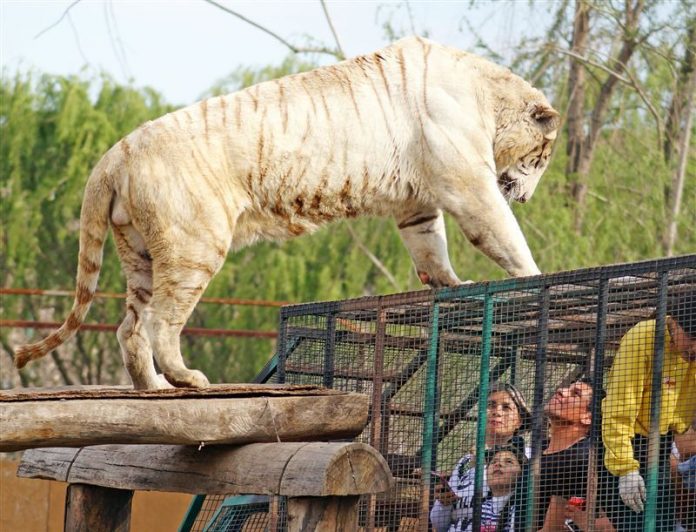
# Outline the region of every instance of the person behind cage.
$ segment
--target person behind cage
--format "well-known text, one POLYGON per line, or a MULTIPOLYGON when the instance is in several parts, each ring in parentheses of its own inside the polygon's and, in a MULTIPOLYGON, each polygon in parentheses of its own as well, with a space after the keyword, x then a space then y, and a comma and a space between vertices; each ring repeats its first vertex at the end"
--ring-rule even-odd
POLYGON ((676 532, 696 532, 696 415, 690 428, 686 433, 675 436, 672 448, 671 464, 672 476, 676 486, 676 532))
MULTIPOLYGON (((643 514, 645 506, 648 457, 648 442, 650 430, 650 409, 655 352, 656 319, 649 319, 638 323, 623 336, 608 375, 605 398, 602 405, 602 434, 605 450, 604 462, 609 473, 605 487, 605 509, 619 532, 643 530, 643 514)), ((673 532, 675 528, 675 498, 670 473, 670 455, 673 435, 685 432, 691 423, 696 409, 696 288, 672 294, 668 298, 665 325, 659 420, 659 466, 655 521, 657 530, 673 532)))
MULTIPOLYGON (((584 508, 588 482, 588 464, 590 452, 590 430, 592 422, 592 409, 593 387, 588 380, 579 380, 568 385, 558 387, 543 409, 548 422, 548 437, 544 444, 540 460, 539 475, 534 499, 536 509, 532 518, 532 530, 554 531, 559 530, 588 530, 588 513, 584 508)), ((518 516, 516 523, 516 530, 525 530, 528 513, 534 509, 526 499, 526 485, 521 482, 518 486, 518 516)), ((610 531, 614 529, 606 517, 602 515, 594 521, 594 530, 599 531, 610 531)), ((523 478, 529 473, 526 468, 523 478)))
MULTIPOLYGON (((481 532, 512 532, 514 528, 515 512, 514 493, 521 471, 527 460, 523 446, 518 442, 507 445, 497 446, 486 455, 486 489, 481 504, 481 532)), ((456 511, 452 511, 450 515, 450 522, 445 526, 433 526, 434 530, 452 532, 473 532, 473 498, 466 501, 460 499, 456 511)), ((436 492, 443 500, 447 496, 442 493, 450 493, 452 498, 456 498, 450 487, 446 486, 436 487, 436 492)))
MULTIPOLYGON (((487 418, 485 434, 485 450, 488 455, 499 447, 513 446, 517 449, 525 449, 525 443, 521 434, 530 427, 531 413, 523 396, 514 385, 501 383, 492 385, 489 391, 487 406, 487 418)), ((445 489, 436 482, 435 500, 430 516, 433 529, 439 532, 450 530, 450 526, 460 521, 463 509, 471 507, 474 496, 475 464, 475 454, 471 452, 464 455, 456 465, 447 482, 449 489, 445 489)), ((485 497, 489 492, 487 476, 484 474, 482 493, 485 497)))

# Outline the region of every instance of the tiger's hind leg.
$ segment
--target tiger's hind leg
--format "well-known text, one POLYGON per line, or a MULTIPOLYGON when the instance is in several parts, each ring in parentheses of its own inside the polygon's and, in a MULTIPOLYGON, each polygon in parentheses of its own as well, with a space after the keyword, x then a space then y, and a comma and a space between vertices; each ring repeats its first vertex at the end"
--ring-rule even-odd
POLYGON ((123 226, 113 226, 113 233, 124 272, 127 278, 126 315, 118 328, 117 335, 124 364, 135 389, 153 389, 170 387, 156 372, 150 341, 142 319, 151 298, 152 290, 152 262, 141 236, 130 224, 123 226))
POLYGON ((211 242, 197 234, 197 239, 189 238, 179 238, 165 246, 158 247, 159 253, 153 255, 153 267, 154 281, 152 298, 146 312, 146 321, 156 360, 167 381, 176 387, 205 387, 209 385, 209 381, 201 371, 188 369, 184 363, 180 349, 180 333, 198 301, 211 279, 219 270, 224 262, 230 242, 211 242))

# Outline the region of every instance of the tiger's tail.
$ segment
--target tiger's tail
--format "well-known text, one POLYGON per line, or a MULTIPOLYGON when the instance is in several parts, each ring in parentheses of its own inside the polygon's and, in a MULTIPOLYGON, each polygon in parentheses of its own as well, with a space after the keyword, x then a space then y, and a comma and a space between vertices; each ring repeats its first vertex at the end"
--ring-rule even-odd
POLYGON ((74 336, 82 324, 93 300, 102 263, 104 244, 109 226, 110 208, 114 192, 112 181, 107 170, 106 172, 108 153, 96 166, 89 177, 84 194, 80 217, 80 226, 79 249, 75 297, 71 312, 60 328, 39 342, 20 346, 15 349, 14 365, 18 368, 23 368, 28 362, 41 358, 74 336))

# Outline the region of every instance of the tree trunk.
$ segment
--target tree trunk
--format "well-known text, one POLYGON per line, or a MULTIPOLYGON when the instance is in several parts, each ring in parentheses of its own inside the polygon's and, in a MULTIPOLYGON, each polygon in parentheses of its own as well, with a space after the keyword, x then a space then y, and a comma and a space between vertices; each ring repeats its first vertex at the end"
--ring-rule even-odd
POLYGON ((665 192, 665 196, 668 210, 665 228, 662 238, 662 251, 667 256, 673 256, 677 235, 677 221, 681 206, 683 189, 686 175, 686 163, 688 159, 693 118, 694 96, 696 89, 696 26, 696 16, 688 26, 686 35, 684 57, 681 63, 680 73, 670 106, 667 121, 663 155, 665 162, 669 165, 673 164, 673 159, 676 154, 678 159, 674 168, 670 185, 665 192))
MULTIPOLYGON (((572 183, 578 168, 584 144, 584 127, 585 87, 586 77, 585 68, 583 64, 571 57, 570 60, 568 81, 569 99, 567 117, 568 140, 566 149, 568 157, 566 169, 566 174, 572 183)), ((581 0, 576 0, 571 51, 580 56, 585 55, 589 33, 590 12, 588 4, 581 0)))
MULTIPOLYGON (((614 93, 619 80, 616 75, 609 74, 601 87, 591 115, 590 123, 587 127, 587 132, 575 153, 573 158, 569 158, 569 166, 565 172, 571 184, 571 194, 575 204, 575 214, 574 227, 577 234, 581 233, 584 220, 586 199, 589 187, 588 180, 597 140, 599 136, 609 104, 614 93)), ((637 35, 640 16, 643 10, 644 0, 636 0, 633 5, 627 0, 626 5, 621 48, 616 58, 609 61, 608 68, 618 75, 625 71, 638 43, 637 35)), ((576 21, 574 28, 573 47, 576 42, 575 30, 579 32, 578 37, 582 34, 583 26, 576 21)), ((575 125, 575 135, 581 130, 575 125)), ((581 8, 576 7, 576 18, 581 8)), ((583 105, 576 112, 584 110, 583 105)), ((586 28, 589 33, 589 23, 586 28)), ((577 68, 584 68, 581 64, 577 68)), ((577 119, 583 115, 576 115, 577 119)), ((574 88, 571 83, 570 90, 574 88)), ((582 4, 583 0, 577 1, 582 4)))
POLYGON ((696 75, 692 75, 689 94, 684 112, 684 123, 678 149, 679 153, 679 159, 673 175, 669 196, 669 206, 667 226, 663 236, 663 251, 666 256, 672 256, 677 235, 677 221, 681 205, 683 191, 686 174, 687 161, 690 148, 690 142, 693 119, 694 97, 696 90, 696 75))
POLYGON ((668 113, 665 130, 665 137, 663 150, 665 162, 669 164, 673 159, 682 129, 682 125, 688 111, 687 106, 687 101, 690 95, 694 90, 694 78, 696 74, 696 17, 694 17, 689 25, 684 45, 684 56, 668 113))

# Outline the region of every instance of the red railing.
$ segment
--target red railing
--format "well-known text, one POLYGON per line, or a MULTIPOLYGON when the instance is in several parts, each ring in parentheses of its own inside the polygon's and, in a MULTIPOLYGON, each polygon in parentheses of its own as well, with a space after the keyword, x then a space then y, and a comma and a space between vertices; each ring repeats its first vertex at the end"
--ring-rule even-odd
MULTIPOLYGON (((183 329, 182 335, 201 336, 219 336, 257 338, 268 338, 275 339, 278 334, 274 331, 227 329, 215 329, 195 327, 183 329)), ((222 298, 204 297, 199 300, 203 303, 246 306, 280 307, 289 302, 262 300, 254 300, 234 298, 222 298)), ((0 288, 0 295, 58 296, 65 297, 74 297, 74 291, 55 289, 0 288)), ((0 319, 0 328, 22 328, 55 329, 60 328, 61 322, 52 322, 28 320, 16 320, 0 319)), ((86 323, 81 326, 81 330, 104 331, 116 331, 119 326, 115 324, 86 323)), ((95 299, 125 299, 125 294, 119 293, 95 292, 95 299)))

